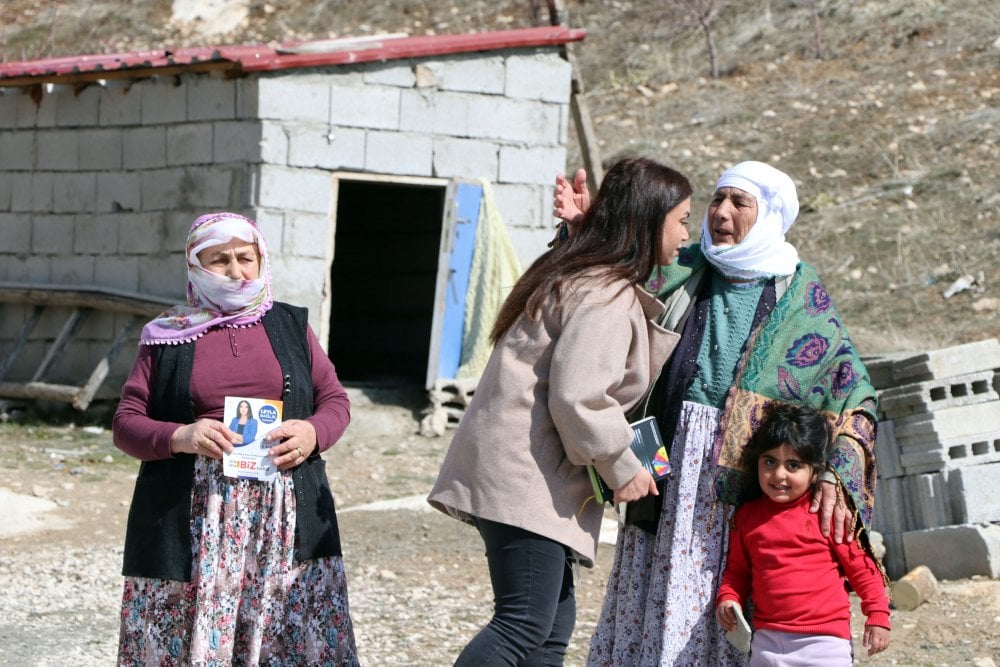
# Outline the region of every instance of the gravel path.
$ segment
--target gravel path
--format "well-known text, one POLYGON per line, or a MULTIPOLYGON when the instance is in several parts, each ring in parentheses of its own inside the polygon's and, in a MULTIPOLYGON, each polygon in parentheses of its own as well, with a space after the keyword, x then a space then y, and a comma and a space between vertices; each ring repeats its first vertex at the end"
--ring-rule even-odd
MULTIPOLYGON (((429 510, 402 509, 385 511, 348 511, 340 515, 358 649, 366 665, 448 665, 489 614, 490 590, 478 537, 472 529, 429 510)), ((0 666, 78 665, 113 665, 117 648, 117 622, 121 585, 120 569, 122 550, 119 544, 70 545, 64 540, 45 540, 28 547, 26 535, 19 538, 19 548, 0 554, 0 588, 4 593, 0 608, 0 666)))

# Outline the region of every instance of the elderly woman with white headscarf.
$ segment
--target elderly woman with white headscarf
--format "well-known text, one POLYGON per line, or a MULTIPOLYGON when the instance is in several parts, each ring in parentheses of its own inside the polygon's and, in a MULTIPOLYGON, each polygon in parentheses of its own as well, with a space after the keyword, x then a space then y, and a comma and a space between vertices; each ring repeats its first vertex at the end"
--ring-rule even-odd
POLYGON ((115 445, 141 462, 129 514, 124 547, 124 588, 120 624, 118 665, 260 664, 283 665, 357 664, 337 520, 321 454, 341 437, 350 419, 349 398, 309 324, 305 310, 272 299, 268 252, 256 222, 234 213, 213 213, 196 218, 186 239, 187 302, 170 309, 144 326, 137 355, 112 424, 115 445), (282 403, 282 423, 264 436, 267 454, 278 470, 272 481, 226 476, 221 458, 243 439, 222 422, 225 397, 244 397, 282 403))
MULTIPOLYGON (((860 537, 865 547, 873 509, 875 474, 876 395, 840 317, 813 268, 799 259, 796 249, 784 239, 799 211, 795 184, 788 175, 764 163, 749 161, 735 165, 721 175, 704 219, 700 244, 686 247, 674 264, 660 268, 646 285, 668 305, 664 324, 682 333, 678 348, 664 367, 648 402, 647 413, 656 415, 669 448, 673 472, 650 503, 629 506, 627 524, 619 534, 604 605, 590 648, 589 665, 646 667, 650 665, 740 665, 748 659, 726 640, 714 617, 715 593, 725 564, 730 518, 752 477, 739 468, 739 453, 759 425, 766 407, 776 400, 821 409, 830 421, 835 438, 834 453, 812 507, 820 512, 824 533, 833 532, 836 539, 860 537)), ((560 177, 556 190, 556 214, 567 220, 575 220, 577 208, 588 204, 578 173, 575 186, 560 177)))

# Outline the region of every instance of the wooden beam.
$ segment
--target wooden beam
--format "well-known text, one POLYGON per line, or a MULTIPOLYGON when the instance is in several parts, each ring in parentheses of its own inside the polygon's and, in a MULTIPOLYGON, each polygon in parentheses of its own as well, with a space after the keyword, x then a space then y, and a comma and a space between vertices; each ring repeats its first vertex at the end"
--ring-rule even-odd
POLYGON ((588 175, 588 186, 592 196, 595 196, 604 175, 603 165, 596 136, 584 95, 583 83, 571 45, 564 46, 564 54, 571 67, 572 74, 570 108, 573 118, 584 167, 588 175))
POLYGON ((80 307, 153 317, 178 301, 174 298, 154 296, 104 289, 57 285, 36 285, 17 283, 0 283, 0 303, 26 304, 44 306, 80 307))
POLYGON ((4 378, 27 341, 30 335, 37 323, 44 309, 44 306, 36 305, 32 310, 31 314, 22 326, 17 339, 15 341, 10 353, 3 363, 0 367, 0 381, 4 378))
POLYGON ((139 316, 132 316, 120 329, 115 339, 103 358, 98 363, 87 382, 81 387, 72 402, 75 408, 81 411, 85 411, 99 388, 108 374, 111 366, 127 339, 130 333, 139 321, 139 316))
POLYGON ((28 382, 0 382, 0 397, 20 399, 66 401, 81 411, 86 410, 106 378, 114 361, 137 323, 157 315, 177 300, 172 298, 144 295, 96 287, 57 285, 40 285, 17 283, 0 283, 0 304, 4 303, 29 307, 31 311, 22 326, 10 354, 0 367, 0 381, 4 378, 30 337, 46 307, 68 309, 69 315, 57 337, 48 343, 44 358, 28 382), (89 313, 96 311, 110 314, 121 313, 128 316, 105 354, 82 386, 76 386, 44 382, 45 378, 71 344, 89 313))
POLYGON ((89 314, 89 309, 73 308, 56 339, 50 345, 45 356, 32 377, 31 382, 42 382, 51 368, 62 355, 66 347, 73 338, 89 314))
POLYGON ((41 400, 52 400, 71 403, 81 389, 75 386, 35 382, 22 383, 0 382, 0 396, 10 398, 41 400))

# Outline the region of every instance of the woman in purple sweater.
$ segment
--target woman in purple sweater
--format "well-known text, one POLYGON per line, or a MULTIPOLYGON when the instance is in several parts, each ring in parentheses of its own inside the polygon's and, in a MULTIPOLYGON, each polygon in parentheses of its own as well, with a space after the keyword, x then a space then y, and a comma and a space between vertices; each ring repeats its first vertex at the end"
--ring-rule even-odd
POLYGON ((321 453, 337 442, 350 421, 350 403, 330 361, 307 322, 305 310, 272 300, 267 247, 255 222, 234 213, 215 213, 195 219, 187 239, 188 299, 149 322, 141 333, 139 351, 114 418, 115 446, 142 461, 129 514, 123 568, 125 579, 120 629, 119 664, 358 664, 336 518, 321 453), (270 481, 224 476, 222 458, 240 438, 222 422, 225 396, 282 400, 282 424, 267 434, 268 454, 280 472, 270 481))

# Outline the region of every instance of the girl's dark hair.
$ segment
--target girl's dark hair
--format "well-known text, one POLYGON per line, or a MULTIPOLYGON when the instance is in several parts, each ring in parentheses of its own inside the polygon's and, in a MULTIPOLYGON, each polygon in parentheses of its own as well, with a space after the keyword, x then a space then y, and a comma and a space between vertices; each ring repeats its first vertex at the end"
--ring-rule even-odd
POLYGON ((620 278, 636 284, 648 278, 657 263, 661 230, 665 217, 669 211, 691 196, 692 189, 687 178, 674 169, 645 158, 630 158, 617 162, 606 174, 595 199, 570 237, 557 243, 553 248, 539 257, 518 280, 501 308, 491 333, 491 341, 495 344, 523 313, 535 318, 544 299, 551 294, 558 302, 564 282, 571 276, 592 267, 605 267, 604 277, 610 282, 620 278))
MULTIPOLYGON (((755 475, 758 459, 765 452, 787 443, 800 461, 811 466, 814 472, 821 473, 825 468, 831 443, 831 430, 828 420, 820 411, 804 406, 776 402, 769 405, 765 410, 765 416, 761 424, 743 450, 741 457, 741 467, 755 475)), ((760 491, 758 484, 751 484, 751 495, 759 495, 760 491)))

